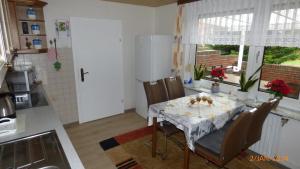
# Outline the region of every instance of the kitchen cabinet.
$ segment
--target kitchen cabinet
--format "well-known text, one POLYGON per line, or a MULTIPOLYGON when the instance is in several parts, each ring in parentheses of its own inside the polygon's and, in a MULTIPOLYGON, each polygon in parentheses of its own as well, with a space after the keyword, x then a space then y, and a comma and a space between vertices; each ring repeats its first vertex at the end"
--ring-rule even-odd
POLYGON ((0 19, 1 24, 0 29, 0 88, 4 79, 7 70, 7 66, 11 65, 12 59, 14 54, 30 54, 47 53, 47 45, 43 7, 48 4, 42 1, 36 0, 1 0, 0 4, 0 8, 1 12, 0 19))
POLYGON ((12 45, 16 50, 18 54, 30 54, 47 53, 47 41, 45 27, 44 15, 43 8, 47 3, 42 1, 36 0, 7 0, 9 9, 9 15, 10 20, 9 25, 11 29, 12 45))

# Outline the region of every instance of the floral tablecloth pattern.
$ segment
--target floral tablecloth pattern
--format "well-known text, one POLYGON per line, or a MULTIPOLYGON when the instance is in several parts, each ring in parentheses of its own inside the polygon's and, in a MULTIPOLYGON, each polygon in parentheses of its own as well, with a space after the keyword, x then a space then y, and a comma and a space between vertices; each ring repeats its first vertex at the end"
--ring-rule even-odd
POLYGON ((247 110, 247 106, 243 103, 233 98, 204 93, 200 93, 198 94, 189 96, 152 105, 149 108, 148 117, 148 124, 149 126, 153 124, 153 117, 157 117, 157 121, 160 122, 165 120, 175 125, 180 130, 184 131, 187 143, 190 149, 194 152, 194 143, 200 138, 215 130, 222 128, 228 120, 232 118, 236 114, 247 110), (209 97, 213 100, 213 104, 211 106, 206 102, 201 101, 191 105, 190 102, 191 99, 195 99, 197 96, 202 97, 204 96, 209 97))

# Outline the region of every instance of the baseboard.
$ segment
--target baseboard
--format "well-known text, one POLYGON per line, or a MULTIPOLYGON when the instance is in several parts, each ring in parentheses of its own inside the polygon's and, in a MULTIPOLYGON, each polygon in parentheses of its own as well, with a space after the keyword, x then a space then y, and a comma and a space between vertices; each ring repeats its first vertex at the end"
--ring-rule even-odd
POLYGON ((125 113, 136 112, 136 109, 134 108, 130 109, 128 109, 123 112, 125 113))
POLYGON ((63 125, 64 128, 69 128, 74 126, 78 126, 79 125, 79 121, 74 122, 68 123, 63 125))
MULTIPOLYGON (((74 121, 76 122, 66 123, 68 124, 63 124, 64 129, 65 128, 69 128, 73 126, 79 125, 79 121, 74 121)), ((129 113, 136 112, 136 109, 134 108, 130 109, 128 109, 123 112, 125 113, 129 113)))

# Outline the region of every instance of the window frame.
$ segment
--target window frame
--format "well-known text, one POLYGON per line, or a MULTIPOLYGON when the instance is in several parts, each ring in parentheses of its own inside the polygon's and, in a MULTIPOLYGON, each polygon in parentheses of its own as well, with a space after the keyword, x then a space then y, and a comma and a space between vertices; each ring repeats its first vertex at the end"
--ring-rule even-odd
MULTIPOLYGON (((268 93, 267 90, 263 89, 260 88, 261 83, 262 71, 260 71, 259 76, 258 86, 257 90, 260 92, 268 93)), ((262 59, 261 65, 264 65, 265 53, 265 47, 266 47, 268 46, 264 46, 263 54, 262 59)), ((299 100, 300 96, 300 92, 299 92, 297 97, 296 98, 287 96, 283 96, 283 97, 292 99, 299 100)))
MULTIPOLYGON (((226 81, 222 80, 224 81, 220 81, 217 83, 222 83, 228 85, 230 85, 236 87, 240 87, 240 86, 239 82, 235 83, 234 82, 226 81)), ((194 63, 196 66, 197 62, 197 53, 198 45, 199 45, 201 44, 196 44, 195 59, 194 63)), ((212 78, 210 77, 203 77, 203 79, 210 81, 216 81, 212 78)), ((243 45, 245 46, 249 46, 249 50, 250 52, 250 47, 252 46, 248 45, 243 45)), ((248 58, 247 58, 249 61, 249 54, 248 52, 248 58)), ((248 67, 246 70, 246 74, 247 72, 248 67)), ((239 46, 241 46, 240 44, 239 46)))
MULTIPOLYGON (((265 46, 269 46, 263 44, 263 38, 268 28, 264 27, 267 25, 269 27, 269 23, 271 18, 272 11, 273 13, 272 5, 268 6, 268 4, 264 4, 266 8, 263 10, 259 9, 255 9, 253 13, 253 18, 251 28, 251 43, 247 46, 249 46, 249 51, 248 56, 246 73, 246 77, 248 77, 254 72, 263 64, 264 54, 264 50, 265 46), (260 21, 264 20, 264 23, 260 21), (267 24, 265 22, 269 22, 267 24), (262 18, 263 15, 263 19, 262 18)), ((249 99, 259 100, 263 101, 264 100, 268 100, 272 95, 264 91, 260 91, 259 89, 261 74, 261 70, 258 74, 259 82, 254 85, 249 91, 249 99)), ((296 110, 300 109, 299 100, 300 102, 300 92, 298 98, 283 97, 281 101, 281 106, 296 110)), ((222 82, 221 83, 221 91, 226 92, 235 90, 239 89, 239 85, 234 85, 222 82)), ((207 86, 212 83, 211 79, 207 78, 203 78, 207 86)), ((196 57, 195 60, 196 63, 196 57)))

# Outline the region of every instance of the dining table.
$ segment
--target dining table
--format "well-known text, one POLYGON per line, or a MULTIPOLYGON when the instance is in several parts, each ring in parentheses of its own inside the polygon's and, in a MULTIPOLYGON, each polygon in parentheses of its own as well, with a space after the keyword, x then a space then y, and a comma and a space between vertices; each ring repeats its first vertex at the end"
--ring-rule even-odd
POLYGON ((148 115, 148 126, 153 126, 152 139, 152 157, 156 156, 157 139, 157 135, 158 125, 163 125, 162 121, 167 121, 175 125, 178 129, 183 131, 186 139, 185 152, 184 168, 188 168, 189 151, 194 151, 195 147, 194 145, 197 140, 206 135, 212 132, 221 128, 232 118, 239 113, 247 110, 246 104, 236 98, 229 95, 225 95, 208 93, 200 93, 188 96, 155 104, 149 106, 148 115))

